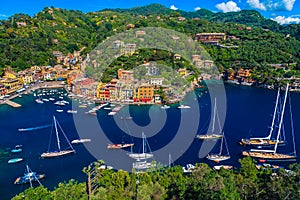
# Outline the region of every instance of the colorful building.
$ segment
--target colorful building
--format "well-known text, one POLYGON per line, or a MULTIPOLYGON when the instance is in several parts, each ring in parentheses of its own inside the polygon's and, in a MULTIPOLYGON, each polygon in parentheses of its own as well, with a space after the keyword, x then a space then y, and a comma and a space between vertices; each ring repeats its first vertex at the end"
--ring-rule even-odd
POLYGON ((22 80, 18 78, 6 78, 2 80, 1 79, 0 84, 1 84, 5 86, 6 90, 6 94, 10 94, 17 91, 18 90, 22 88, 23 88, 22 80))
POLYGON ((198 33, 197 35, 196 33, 195 39, 196 41, 200 41, 205 44, 218 44, 220 40, 221 41, 226 39, 226 37, 225 33, 198 33))
POLYGON ((106 87, 106 84, 103 84, 101 81, 98 85, 97 90, 97 95, 96 95, 98 99, 100 99, 102 101, 109 101, 110 99, 110 93, 109 88, 106 87))
POLYGON ((129 70, 119 69, 118 72, 118 79, 121 81, 128 82, 132 82, 134 79, 134 75, 133 71, 129 70))
POLYGON ((180 68, 179 70, 178 68, 178 72, 182 77, 186 77, 188 74, 188 70, 185 68, 180 68))
POLYGON ((0 84, 0 96, 4 96, 6 93, 6 87, 2 84, 0 84))
POLYGON ((143 84, 137 86, 134 90, 134 96, 133 98, 134 102, 152 102, 154 94, 154 86, 150 84, 143 83, 143 84))

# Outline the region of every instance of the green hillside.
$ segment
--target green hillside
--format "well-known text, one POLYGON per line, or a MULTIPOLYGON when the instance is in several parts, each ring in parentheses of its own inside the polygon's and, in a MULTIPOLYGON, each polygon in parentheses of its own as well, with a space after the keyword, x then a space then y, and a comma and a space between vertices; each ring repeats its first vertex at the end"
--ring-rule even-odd
POLYGON ((128 26, 132 24, 135 28, 150 27, 161 27, 175 30, 186 34, 192 38, 198 33, 205 32, 223 32, 228 36, 233 36, 237 38, 223 41, 222 45, 231 45, 238 46, 238 48, 223 48, 211 45, 204 45, 204 47, 210 54, 212 58, 221 71, 228 68, 251 68, 260 73, 270 71, 270 74, 277 74, 271 69, 269 70, 268 64, 288 63, 289 72, 280 73, 283 76, 299 75, 300 51, 300 42, 295 36, 299 35, 299 25, 282 26, 271 20, 266 19, 255 11, 246 11, 226 13, 216 13, 203 9, 196 12, 173 11, 158 4, 152 4, 148 6, 126 9, 103 10, 98 12, 84 13, 78 11, 55 8, 46 8, 32 17, 22 14, 16 14, 7 20, 1 20, 0 25, 0 71, 10 65, 13 69, 20 70, 33 65, 52 65, 56 64, 56 60, 52 53, 54 51, 60 51, 65 54, 84 49, 82 55, 84 56, 106 38, 115 34, 128 30, 128 26), (178 20, 180 16, 185 17, 185 20, 178 20), (19 22, 26 22, 25 26, 20 25, 19 22), (249 26, 253 30, 246 30, 249 26))

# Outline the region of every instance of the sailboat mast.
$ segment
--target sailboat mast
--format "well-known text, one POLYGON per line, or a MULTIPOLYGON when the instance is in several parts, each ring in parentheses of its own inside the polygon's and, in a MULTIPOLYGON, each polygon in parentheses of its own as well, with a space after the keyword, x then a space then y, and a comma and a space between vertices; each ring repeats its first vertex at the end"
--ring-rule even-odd
POLYGON ((276 152, 278 145, 280 134, 283 121, 284 114, 286 103, 286 101, 288 93, 289 88, 289 84, 287 84, 285 93, 283 106, 282 109, 280 121, 278 129, 278 133, 277 135, 275 147, 274 149, 274 153, 276 153, 276 152))
POLYGON ((221 155, 222 154, 223 142, 225 135, 224 137, 224 133, 223 132, 223 136, 221 140, 220 152, 219 155, 221 155))
POLYGON ((29 175, 29 180, 31 189, 33 187, 32 184, 31 177, 30 176, 30 172, 29 167, 26 163, 27 175, 29 175))
POLYGON ((60 151, 61 151, 60 142, 58 134, 57 126, 57 122, 55 116, 53 116, 55 128, 57 141, 58 149, 60 151))
POLYGON ((142 152, 144 155, 145 151, 145 136, 143 131, 142 133, 142 152))
POLYGON ((212 132, 213 133, 214 133, 215 125, 216 111, 216 97, 214 103, 214 108, 213 119, 212 132))
POLYGON ((276 115, 276 113, 278 108, 278 104, 280 93, 280 88, 278 88, 277 96, 276 101, 275 107, 273 115, 272 124, 270 130, 270 132, 267 138, 268 139, 270 140, 272 135, 273 129, 274 131, 274 126, 276 115))

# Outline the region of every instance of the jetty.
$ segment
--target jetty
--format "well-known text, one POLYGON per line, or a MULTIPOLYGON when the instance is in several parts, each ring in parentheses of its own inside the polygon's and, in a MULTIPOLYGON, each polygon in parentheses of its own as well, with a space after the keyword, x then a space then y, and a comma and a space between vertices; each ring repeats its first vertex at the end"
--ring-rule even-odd
POLYGON ((7 105, 9 105, 15 108, 21 107, 21 105, 17 103, 13 102, 8 99, 5 100, 5 101, 7 105))

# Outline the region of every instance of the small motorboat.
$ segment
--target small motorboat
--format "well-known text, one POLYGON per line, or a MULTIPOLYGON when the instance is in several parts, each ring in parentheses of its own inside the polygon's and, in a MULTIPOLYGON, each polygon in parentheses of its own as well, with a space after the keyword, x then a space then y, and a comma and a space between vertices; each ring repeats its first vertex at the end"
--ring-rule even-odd
POLYGON ((21 149, 22 145, 16 145, 14 149, 11 150, 12 153, 17 153, 22 151, 22 147, 21 149))
POLYGON ((19 162, 23 161, 23 158, 13 158, 15 159, 11 159, 7 162, 10 164, 19 162))
POLYGON ((91 142, 91 139, 74 139, 76 140, 72 140, 71 143, 72 144, 77 144, 91 142))

